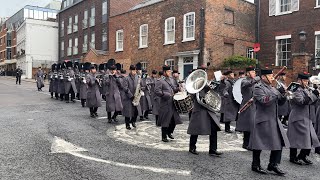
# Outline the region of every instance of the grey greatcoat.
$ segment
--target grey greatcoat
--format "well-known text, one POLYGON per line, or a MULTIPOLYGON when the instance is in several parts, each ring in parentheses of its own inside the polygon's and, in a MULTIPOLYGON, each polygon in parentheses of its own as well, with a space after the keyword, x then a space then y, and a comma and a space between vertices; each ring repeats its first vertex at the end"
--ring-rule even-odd
POLYGON ((58 73, 60 74, 58 78, 59 78, 58 83, 58 90, 59 94, 65 94, 65 83, 63 78, 64 70, 62 70, 58 73))
POLYGON ((48 78, 50 83, 49 84, 49 92, 52 92, 53 94, 54 90, 54 73, 55 72, 51 71, 49 73, 49 78, 48 78))
POLYGON ((310 119, 312 122, 312 124, 315 124, 316 122, 316 111, 317 107, 316 106, 316 102, 314 102, 314 103, 310 105, 310 119))
POLYGON ((223 89, 223 94, 224 98, 223 98, 225 102, 224 103, 224 109, 225 107, 223 122, 231 122, 236 120, 239 108, 239 106, 235 100, 233 96, 233 84, 234 84, 232 80, 225 80, 225 84, 226 86, 224 90, 223 89))
POLYGON ((87 99, 87 91, 88 87, 85 77, 89 74, 85 73, 84 75, 85 76, 80 78, 80 83, 79 81, 80 85, 80 89, 79 93, 80 99, 87 99))
POLYGON ((125 77, 122 75, 117 76, 120 77, 118 79, 119 83, 118 86, 120 93, 122 104, 123 106, 123 102, 126 97, 126 94, 124 90, 124 85, 125 77))
POLYGON ((308 92, 300 86, 294 93, 294 98, 290 102, 292 110, 289 116, 288 130, 287 134, 290 141, 291 148, 304 149, 311 149, 312 147, 316 147, 320 146, 316 133, 311 121, 310 116, 310 104, 314 103, 317 98, 314 94, 308 92))
POLYGON ((179 88, 173 85, 174 83, 172 78, 164 78, 166 79, 161 79, 156 83, 155 90, 155 94, 161 98, 160 100, 159 117, 158 124, 156 125, 161 125, 161 127, 169 127, 172 117, 175 122, 175 124, 182 124, 179 114, 176 110, 174 106, 173 100, 173 96, 176 90, 177 92, 179 88))
POLYGON ((39 89, 43 87, 44 87, 44 74, 42 70, 38 70, 38 71, 35 76, 35 78, 37 82, 37 88, 39 88, 39 89))
POLYGON ((157 95, 155 92, 155 87, 157 83, 160 83, 160 80, 162 78, 156 79, 155 82, 153 90, 152 89, 153 95, 152 94, 153 98, 151 99, 153 99, 152 114, 155 115, 159 115, 160 101, 161 98, 158 96, 157 95))
POLYGON ((315 130, 319 140, 320 140, 320 102, 318 99, 316 105, 317 108, 316 113, 316 117, 315 130))
MULTIPOLYGON (((237 131, 246 132, 251 132, 252 124, 254 122, 256 107, 254 102, 250 107, 241 113, 239 114, 238 119, 236 123, 236 129, 237 131)), ((248 78, 243 79, 241 83, 241 92, 243 100, 240 106, 240 108, 244 106, 253 96, 253 93, 254 85, 257 83, 255 79, 247 77, 248 78)))
POLYGON ((58 80, 59 81, 57 73, 57 71, 54 71, 53 78, 53 92, 58 93, 59 93, 58 90, 58 82, 59 84, 58 80))
POLYGON ((158 80, 155 78, 151 77, 147 79, 147 84, 150 90, 150 98, 152 107, 154 105, 154 101, 155 93, 154 91, 155 87, 155 82, 158 80))
MULTIPOLYGON (((290 104, 288 100, 286 100, 284 104, 278 106, 278 115, 281 116, 287 116, 289 115, 291 110, 290 108, 290 104)), ((280 82, 284 84, 286 82, 281 81, 280 82)))
POLYGON ((73 70, 71 69, 72 70, 68 70, 70 69, 66 70, 64 75, 65 85, 65 94, 69 94, 69 93, 72 87, 74 93, 77 94, 77 90, 75 82, 75 74, 73 70))
POLYGON ((254 86, 253 96, 254 96, 256 107, 256 112, 252 130, 251 130, 249 146, 250 149, 259 150, 281 150, 284 146, 289 148, 289 141, 284 129, 278 117, 278 103, 282 104, 285 100, 285 97, 280 94, 276 89, 269 85, 263 82, 260 82, 254 86))
MULTIPOLYGON (((193 108, 187 133, 191 135, 211 135, 211 123, 215 123, 220 131, 221 129, 220 124, 220 120, 215 113, 212 112, 208 110, 197 102, 197 101, 194 94, 192 97, 194 100, 194 108, 193 108)), ((199 92, 200 97, 204 97, 206 93, 206 90, 204 89, 199 92)))
POLYGON ((86 103, 87 107, 100 107, 102 106, 101 101, 101 95, 99 91, 99 86, 96 79, 95 74, 89 73, 86 77, 86 81, 88 86, 87 93, 87 99, 86 103))
POLYGON ((147 85, 147 78, 142 78, 141 81, 141 89, 144 93, 144 96, 141 97, 140 102, 141 110, 144 111, 152 110, 152 106, 150 94, 150 86, 147 85))
POLYGON ((128 117, 131 118, 135 116, 135 111, 138 109, 132 104, 132 100, 134 96, 134 95, 138 82, 138 77, 137 75, 133 76, 134 75, 130 74, 128 76, 124 78, 123 85, 123 90, 127 96, 123 97, 123 109, 122 114, 124 117, 128 117))
POLYGON ((106 91, 106 111, 109 112, 122 111, 123 107, 119 87, 120 86, 121 88, 120 79, 117 75, 111 76, 113 75, 106 75, 105 79, 106 91))
POLYGON ((217 91, 219 94, 221 98, 221 104, 220 113, 224 113, 225 111, 225 104, 226 100, 224 99, 226 99, 223 94, 224 90, 226 87, 225 80, 221 80, 220 83, 220 84, 217 89, 217 91))
POLYGON ((101 94, 101 95, 105 95, 107 92, 107 87, 108 89, 106 82, 106 78, 108 77, 109 73, 107 74, 106 72, 102 71, 99 72, 102 74, 102 78, 101 87, 100 86, 99 90, 101 94))

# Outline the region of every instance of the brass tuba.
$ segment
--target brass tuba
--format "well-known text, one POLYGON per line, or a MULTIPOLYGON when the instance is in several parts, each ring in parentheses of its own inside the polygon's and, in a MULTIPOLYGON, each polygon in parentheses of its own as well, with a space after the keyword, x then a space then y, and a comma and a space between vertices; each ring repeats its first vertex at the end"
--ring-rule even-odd
POLYGON ((212 112, 217 113, 220 111, 221 105, 221 99, 220 95, 216 92, 214 90, 216 85, 212 85, 214 84, 208 80, 207 73, 203 70, 199 69, 191 73, 188 77, 186 81, 186 89, 188 93, 192 94, 196 94, 196 99, 198 103, 207 109, 212 112), (205 86, 209 86, 210 90, 208 91, 204 97, 200 97, 199 93, 205 86))

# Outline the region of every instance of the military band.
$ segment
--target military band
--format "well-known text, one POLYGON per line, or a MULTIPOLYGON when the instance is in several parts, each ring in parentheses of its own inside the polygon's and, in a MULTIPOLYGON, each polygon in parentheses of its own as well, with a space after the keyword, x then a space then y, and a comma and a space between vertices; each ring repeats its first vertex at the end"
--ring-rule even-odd
MULTIPOLYGON (((222 130, 220 123, 225 123, 225 133, 234 133, 231 129, 231 123, 235 124, 235 130, 243 135, 243 148, 252 152, 252 162, 251 167, 252 171, 262 174, 272 172, 281 176, 287 174, 280 167, 282 156, 282 151, 284 147, 290 148, 289 162, 299 165, 311 165, 312 161, 309 156, 313 147, 316 153, 320 154, 320 105, 318 85, 320 84, 309 80, 311 75, 302 73, 297 76, 297 83, 292 83, 287 87, 284 70, 275 75, 271 69, 262 69, 258 71, 251 66, 240 72, 237 80, 231 70, 224 71, 222 78, 210 81, 207 79, 203 85, 196 84, 196 79, 202 78, 196 74, 206 73, 207 69, 204 65, 195 70, 190 71, 189 76, 183 81, 179 81, 180 73, 176 70, 172 71, 170 66, 163 66, 161 71, 152 70, 149 77, 147 70, 142 68, 140 63, 130 66, 128 74, 121 64, 117 63, 112 58, 106 63, 98 65, 91 63, 76 63, 66 62, 52 65, 49 75, 49 90, 51 97, 63 101, 75 101, 76 96, 80 101, 82 107, 90 108, 90 117, 98 118, 98 108, 102 106, 102 100, 106 101, 106 112, 109 123, 119 123, 117 117, 121 114, 125 120, 125 126, 127 130, 137 127, 136 121, 139 115, 141 120, 149 119, 149 112, 155 116, 155 125, 161 128, 161 141, 166 143, 174 139, 175 126, 182 123, 179 113, 189 113, 190 117, 187 132, 190 136, 189 143, 189 153, 199 155, 196 144, 199 135, 209 135, 209 156, 219 156, 223 153, 218 151, 218 131, 222 130), (262 151, 271 151, 270 155, 269 164, 266 170, 261 166, 260 156, 262 151), (237 102, 237 95, 234 88, 239 83, 238 91, 241 97, 241 102, 237 102), (177 95, 184 95, 192 100, 184 99, 180 101, 177 95), (196 92, 189 87, 198 88, 196 92), (178 108, 188 108, 183 110, 178 108), (287 133, 284 128, 288 128, 287 133)), ((43 73, 40 67, 35 76, 39 92, 43 86, 43 73)))

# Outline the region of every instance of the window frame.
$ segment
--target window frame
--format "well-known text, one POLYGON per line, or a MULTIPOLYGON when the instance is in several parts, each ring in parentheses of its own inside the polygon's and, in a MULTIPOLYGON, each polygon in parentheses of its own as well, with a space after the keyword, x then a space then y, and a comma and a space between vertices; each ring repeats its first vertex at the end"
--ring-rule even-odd
POLYGON ((108 1, 106 0, 102 2, 102 15, 107 15, 108 13, 108 1), (106 7, 105 8, 105 6, 106 6, 106 7))
POLYGON ((114 52, 123 52, 124 50, 124 30, 122 29, 118 30, 116 32, 116 51, 114 52), (121 42, 122 44, 122 48, 119 48, 119 33, 122 33, 122 38, 121 42))
POLYGON ((170 17, 166 19, 165 22, 165 40, 164 45, 175 44, 175 34, 176 28, 175 17, 170 17), (168 28, 168 21, 170 21, 173 20, 173 29, 169 31, 168 28), (173 31, 173 41, 169 41, 168 39, 170 31, 172 33, 173 31))
POLYGON ((95 49, 95 33, 93 30, 91 33, 90 43, 90 47, 95 49))
POLYGON ((139 34, 139 48, 147 48, 148 46, 148 33, 149 27, 148 29, 148 24, 145 24, 141 25, 139 29, 140 29, 139 34), (142 32, 142 28, 143 28, 146 27, 146 35, 143 36, 142 32), (143 39, 141 38, 145 37, 146 39, 146 44, 141 44, 143 43, 143 39))
POLYGON ((83 38, 83 45, 82 52, 85 53, 88 51, 88 35, 86 32, 83 36, 84 40, 83 38))
POLYGON ((246 57, 252 59, 254 59, 254 48, 252 47, 247 47, 246 52, 246 57))
POLYGON ((195 29, 196 21, 195 12, 191 12, 184 14, 183 23, 183 40, 182 42, 194 41, 195 39, 195 29), (187 24, 186 21, 188 16, 190 16, 193 15, 193 37, 187 37, 187 32, 186 28, 189 28, 185 25, 187 24))
POLYGON ((316 4, 315 8, 320 8, 320 0, 316 0, 316 4))
POLYGON ((68 49, 67 56, 72 56, 72 47, 73 41, 72 43, 72 38, 69 38, 68 43, 68 49), (70 50, 70 54, 69 52, 70 50))
POLYGON ((165 65, 170 66, 170 69, 173 70, 174 70, 175 64, 175 60, 173 59, 169 59, 165 60, 165 65), (170 62, 170 63, 169 64, 169 62, 170 62))
POLYGON ((63 57, 64 57, 65 53, 64 52, 65 50, 64 43, 65 45, 64 41, 61 41, 60 46, 60 56, 63 57))
POLYGON ((67 33, 67 34, 71 34, 73 31, 73 23, 72 25, 73 20, 72 16, 69 16, 68 20, 67 33))
POLYGON ((73 32, 78 32, 78 27, 79 17, 77 13, 74 17, 73 30, 73 32))
MULTIPOLYGON (((290 44, 291 48, 290 46, 291 60, 290 58, 291 62, 289 63, 288 64, 288 59, 286 59, 286 63, 285 66, 291 66, 292 60, 292 39, 291 35, 284 35, 280 36, 276 36, 275 38, 276 42, 276 63, 275 61, 276 66, 284 66, 283 62, 282 64, 283 59, 281 60, 281 64, 280 62, 279 55, 280 57, 280 52, 283 52, 279 50, 279 42, 282 40, 286 40, 290 39, 290 44)), ((285 52, 288 53, 287 49, 287 47, 285 52)), ((286 44, 288 44, 287 42, 286 44)))
POLYGON ((231 13, 232 13, 232 23, 227 22, 226 19, 226 15, 225 18, 225 22, 224 23, 228 25, 235 25, 235 14, 234 10, 226 8, 225 9, 225 13, 228 13, 226 12, 231 13))
POLYGON ((78 53, 78 44, 79 40, 78 42, 78 37, 75 37, 74 42, 73 51, 73 55, 77 55, 78 53))
POLYGON ((320 31, 316 31, 315 34, 315 58, 319 58, 320 60, 320 47, 318 47, 318 42, 317 44, 318 40, 320 45, 320 31), (319 51, 319 55, 317 57, 318 52, 317 54, 317 49, 319 51))
POLYGON ((142 61, 144 62, 141 62, 141 66, 142 70, 147 70, 148 64, 150 64, 146 61, 142 61))

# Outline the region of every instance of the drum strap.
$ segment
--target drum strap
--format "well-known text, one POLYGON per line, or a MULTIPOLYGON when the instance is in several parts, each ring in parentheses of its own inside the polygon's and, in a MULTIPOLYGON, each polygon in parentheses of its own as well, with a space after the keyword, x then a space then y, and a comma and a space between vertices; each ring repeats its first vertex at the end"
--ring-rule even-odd
POLYGON ((170 83, 165 79, 165 80, 171 88, 174 93, 174 88, 172 84, 170 83))

